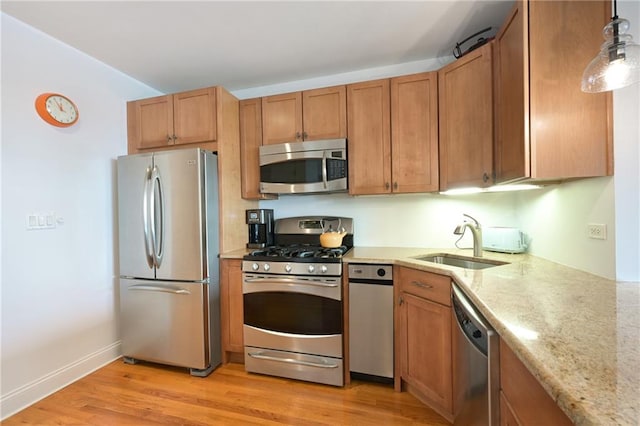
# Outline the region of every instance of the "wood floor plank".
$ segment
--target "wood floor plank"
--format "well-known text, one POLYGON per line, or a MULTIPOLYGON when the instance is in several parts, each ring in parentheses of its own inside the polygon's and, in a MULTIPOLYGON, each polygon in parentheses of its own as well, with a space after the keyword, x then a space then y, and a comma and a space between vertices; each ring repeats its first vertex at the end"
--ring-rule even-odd
POLYGON ((207 378, 193 377, 184 369, 147 363, 130 365, 117 360, 3 421, 2 426, 25 425, 137 425, 188 425, 192 426, 215 425, 284 425, 309 426, 342 425, 419 425, 442 426, 450 423, 406 392, 395 392, 392 386, 354 380, 350 386, 342 388, 249 373, 245 372, 242 364, 227 364, 218 368, 207 378))

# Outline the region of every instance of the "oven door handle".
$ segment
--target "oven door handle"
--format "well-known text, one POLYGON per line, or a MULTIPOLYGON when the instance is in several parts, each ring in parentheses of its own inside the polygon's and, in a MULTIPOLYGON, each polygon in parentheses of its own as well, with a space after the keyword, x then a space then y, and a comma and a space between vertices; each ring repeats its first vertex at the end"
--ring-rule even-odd
POLYGON ((271 278, 245 278, 243 282, 250 283, 263 283, 286 284, 291 284, 312 286, 321 287, 325 287, 334 288, 339 286, 339 283, 324 283, 309 281, 300 280, 285 278, 279 278, 275 279, 271 278))
POLYGON ((320 368, 337 368, 340 366, 337 364, 331 364, 317 363, 305 361, 298 360, 290 358, 282 358, 266 355, 262 352, 254 353, 248 351, 248 355, 253 358, 273 361, 291 364, 301 365, 320 368))

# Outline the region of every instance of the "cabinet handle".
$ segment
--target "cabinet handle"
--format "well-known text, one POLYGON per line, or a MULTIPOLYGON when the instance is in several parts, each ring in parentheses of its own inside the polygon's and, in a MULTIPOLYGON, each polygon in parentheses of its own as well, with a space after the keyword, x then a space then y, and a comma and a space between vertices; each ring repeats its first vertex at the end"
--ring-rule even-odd
POLYGON ((433 287, 433 285, 428 284, 417 281, 412 281, 411 284, 424 289, 432 289, 433 287))
POLYGON ((300 132, 296 132, 296 140, 300 140, 302 136, 300 132))
POLYGON ((398 183, 396 182, 394 182, 393 186, 394 190, 397 190, 398 188, 398 183))
POLYGON ((307 132, 303 132, 302 134, 303 138, 303 140, 307 140, 308 136, 307 132))
POLYGON ((172 139, 173 138, 169 135, 167 135, 167 142, 170 143, 171 143, 172 139))
POLYGON ((484 173, 482 178, 485 183, 489 181, 490 178, 488 174, 486 172, 484 173))
POLYGON ((385 182, 385 189, 388 190, 390 189, 390 185, 389 182, 385 182))
POLYGON ((178 138, 175 134, 172 136, 174 143, 175 143, 178 138))
POLYGON ((404 300, 402 296, 400 296, 398 302, 399 305, 402 305, 404 302, 404 300))

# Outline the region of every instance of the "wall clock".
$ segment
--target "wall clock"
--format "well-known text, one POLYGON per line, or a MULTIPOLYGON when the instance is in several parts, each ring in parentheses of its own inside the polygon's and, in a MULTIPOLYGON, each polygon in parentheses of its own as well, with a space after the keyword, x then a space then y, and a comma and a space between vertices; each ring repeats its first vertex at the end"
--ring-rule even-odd
POLYGON ((59 127, 69 127, 76 123, 79 117, 79 113, 75 104, 68 98, 60 94, 52 93, 43 93, 36 98, 35 105, 38 114, 46 123, 59 127))

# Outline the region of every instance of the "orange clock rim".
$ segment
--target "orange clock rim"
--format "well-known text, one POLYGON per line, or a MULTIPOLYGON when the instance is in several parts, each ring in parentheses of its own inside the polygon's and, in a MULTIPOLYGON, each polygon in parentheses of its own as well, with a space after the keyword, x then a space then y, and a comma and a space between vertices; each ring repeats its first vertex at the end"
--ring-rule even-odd
POLYGON ((79 112, 74 102, 67 97, 61 94, 51 92, 53 93, 44 93, 38 96, 35 101, 35 107, 38 114, 44 121, 51 125, 58 127, 70 127, 78 121, 79 116, 79 112), (74 107, 76 111, 76 117, 72 122, 68 123, 62 123, 52 118, 46 108, 46 100, 52 96, 59 96, 64 98, 68 100, 74 107))

